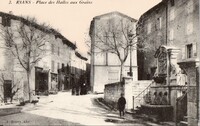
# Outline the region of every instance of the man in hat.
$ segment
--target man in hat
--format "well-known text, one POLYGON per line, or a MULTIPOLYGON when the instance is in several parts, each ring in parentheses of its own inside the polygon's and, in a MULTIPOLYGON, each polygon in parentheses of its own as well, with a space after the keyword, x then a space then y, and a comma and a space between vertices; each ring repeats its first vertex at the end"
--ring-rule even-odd
POLYGON ((121 93, 121 96, 118 100, 118 106, 120 117, 123 116, 124 116, 124 112, 126 101, 125 97, 124 99, 124 95, 125 94, 121 93))

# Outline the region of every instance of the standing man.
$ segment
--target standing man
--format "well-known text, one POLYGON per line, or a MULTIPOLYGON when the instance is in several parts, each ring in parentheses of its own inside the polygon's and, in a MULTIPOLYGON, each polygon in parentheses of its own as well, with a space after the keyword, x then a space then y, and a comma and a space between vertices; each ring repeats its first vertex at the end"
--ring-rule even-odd
POLYGON ((118 107, 120 115, 121 118, 122 114, 124 117, 124 112, 126 101, 125 97, 124 99, 124 95, 125 94, 121 93, 121 96, 118 100, 118 107))

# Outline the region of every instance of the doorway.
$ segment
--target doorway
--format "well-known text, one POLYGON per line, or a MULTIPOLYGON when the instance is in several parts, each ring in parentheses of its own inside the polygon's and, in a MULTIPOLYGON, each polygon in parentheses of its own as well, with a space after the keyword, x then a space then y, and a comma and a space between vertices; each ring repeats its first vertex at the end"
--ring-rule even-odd
POLYGON ((7 103, 7 99, 11 98, 12 93, 11 95, 12 91, 12 81, 10 80, 4 80, 4 87, 3 85, 4 89, 4 102, 7 103))
POLYGON ((35 91, 36 95, 43 95, 44 93, 44 95, 48 94, 48 71, 43 71, 43 68, 36 67, 35 70, 35 91))

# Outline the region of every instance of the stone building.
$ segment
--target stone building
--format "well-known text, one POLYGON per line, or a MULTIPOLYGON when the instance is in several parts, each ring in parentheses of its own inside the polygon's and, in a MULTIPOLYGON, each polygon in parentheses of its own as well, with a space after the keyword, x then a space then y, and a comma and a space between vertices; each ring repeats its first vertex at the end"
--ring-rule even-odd
MULTIPOLYGON (((154 55, 156 51, 160 45, 166 45, 166 8, 164 2, 161 2, 152 8, 142 15, 138 21, 137 26, 137 30, 135 31, 139 34, 138 39, 138 44, 141 45, 142 45, 142 42, 149 43, 145 45, 150 47, 149 48, 143 51, 139 51, 137 52, 138 70, 138 79, 141 80, 151 80, 155 72, 156 64, 156 60, 154 60, 154 55)), ((141 46, 142 49, 143 46, 141 46)))
MULTIPOLYGON (((74 57, 77 54, 76 49, 77 48, 75 44, 71 42, 61 34, 55 30, 51 28, 52 29, 45 29, 40 25, 35 23, 33 26, 38 30, 38 34, 40 33, 44 33, 46 37, 44 39, 45 43, 43 46, 44 51, 42 56, 40 60, 36 63, 34 67, 31 71, 30 80, 31 85, 30 86, 31 91, 32 95, 37 94, 35 95, 42 94, 48 94, 52 89, 60 90, 64 90, 72 88, 72 75, 77 73, 72 73, 72 66, 75 69, 80 69, 83 71, 85 71, 86 62, 84 65, 84 61, 87 60, 79 54, 78 56, 74 57), (76 65, 71 61, 76 60, 72 58, 77 58, 76 65), (78 66, 80 63, 80 67, 78 66)), ((3 102, 7 99, 9 99, 11 94, 18 89, 17 93, 15 95, 15 99, 19 101, 19 98, 28 99, 27 79, 25 70, 20 66, 19 62, 11 53, 5 46, 5 42, 1 35, 0 40, 0 54, 1 52, 0 59, 1 59, 0 66, 1 79, 0 86, 1 84, 0 91, 1 101, 3 102)), ((17 27, 21 23, 26 25, 30 23, 27 19, 11 14, 0 12, 0 24, 1 30, 6 27, 13 28, 17 27)))
POLYGON ((90 76, 91 68, 91 62, 90 64, 91 58, 91 53, 89 52, 87 52, 87 54, 86 58, 88 59, 86 63, 86 78, 87 90, 90 91, 91 91, 90 77, 92 76, 90 76))
POLYGON ((72 53, 70 63, 71 61, 70 70, 70 88, 68 89, 72 89, 72 94, 76 94, 75 93, 78 95, 80 94, 81 84, 82 86, 85 82, 86 84, 86 67, 87 61, 88 59, 84 56, 80 52, 76 50, 75 53, 72 53))
MULTIPOLYGON (((54 30, 52 28, 54 34, 51 35, 50 39, 46 45, 47 51, 48 49, 48 54, 39 61, 36 65, 36 77, 41 77, 40 74, 42 72, 44 76, 48 76, 48 86, 49 84, 48 90, 51 90, 52 86, 55 87, 52 85, 52 81, 56 81, 57 86, 58 90, 64 90, 69 89, 70 85, 70 76, 71 58, 74 53, 75 55, 75 52, 76 46, 62 35, 54 30), (37 73, 38 71, 38 75, 37 73)), ((39 87, 39 81, 37 84, 38 79, 36 78, 35 78, 36 82, 36 86, 38 84, 39 87)))
POLYGON ((173 106, 173 116, 175 121, 179 122, 183 122, 183 118, 187 118, 187 124, 193 126, 198 125, 199 111, 199 105, 198 101, 199 91, 199 38, 199 0, 162 0, 160 3, 149 10, 141 16, 138 22, 137 32, 139 35, 138 41, 141 47, 147 43, 152 44, 153 46, 148 53, 144 52, 138 52, 138 59, 139 79, 153 79, 157 84, 151 86, 151 91, 159 93, 160 92, 162 93, 167 92, 168 94, 169 105, 173 106), (158 82, 158 78, 162 78, 163 81, 158 82), (180 113, 184 111, 185 109, 187 113, 180 113), (182 107, 186 105, 186 108, 182 107))
MULTIPOLYGON (((104 85, 110 83, 119 82, 120 80, 120 64, 121 64, 117 55, 107 51, 103 51, 96 46, 96 45, 100 40, 97 36, 102 33, 102 29, 100 28, 106 28, 107 26, 108 30, 110 30, 108 27, 113 24, 114 27, 120 24, 120 20, 121 21, 130 22, 130 26, 133 27, 133 32, 135 32, 135 30, 136 20, 128 16, 118 12, 113 12, 109 13, 94 17, 92 21, 91 22, 90 28, 91 46, 91 74, 90 79, 91 87, 93 92, 104 92, 104 85), (114 23, 109 24, 109 21, 113 21, 114 23), (119 23, 115 23, 117 22, 119 22, 119 23)), ((132 49, 132 68, 133 80, 137 80, 137 56, 136 58, 137 53, 136 48, 132 49)), ((130 67, 130 55, 128 55, 127 59, 124 64, 124 68, 123 72, 124 72, 123 76, 129 76, 128 74, 130 67)), ((111 41, 109 37, 113 34, 109 35, 109 33, 101 36, 104 41, 111 41)), ((127 32, 127 28, 126 31, 124 32, 127 32)), ((135 43, 135 39, 134 42, 132 43, 135 43)), ((126 40, 122 41, 125 42, 125 41, 126 40)))

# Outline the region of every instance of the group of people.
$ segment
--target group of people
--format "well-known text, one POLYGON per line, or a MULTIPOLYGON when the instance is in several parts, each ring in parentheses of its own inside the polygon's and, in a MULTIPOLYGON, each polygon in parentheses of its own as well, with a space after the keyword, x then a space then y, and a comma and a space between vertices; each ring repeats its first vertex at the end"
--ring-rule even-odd
POLYGON ((56 94, 58 91, 58 85, 55 78, 53 78, 51 82, 51 88, 49 92, 53 94, 56 94))
POLYGON ((72 87, 72 95, 83 95, 87 94, 87 87, 86 83, 82 83, 80 86, 78 85, 72 87))

